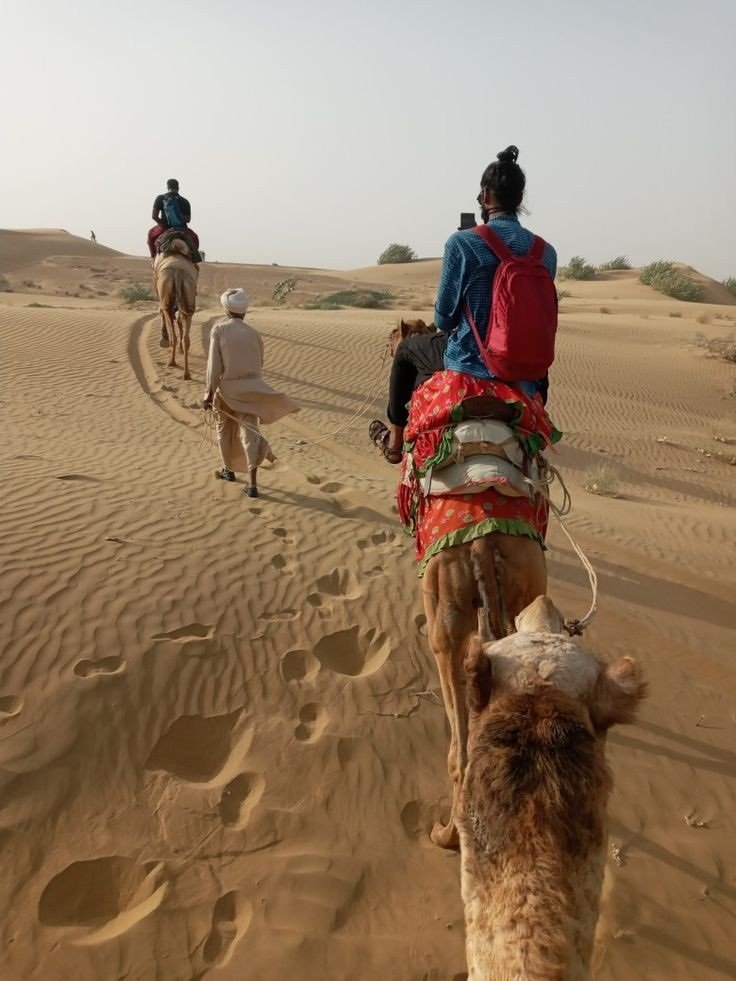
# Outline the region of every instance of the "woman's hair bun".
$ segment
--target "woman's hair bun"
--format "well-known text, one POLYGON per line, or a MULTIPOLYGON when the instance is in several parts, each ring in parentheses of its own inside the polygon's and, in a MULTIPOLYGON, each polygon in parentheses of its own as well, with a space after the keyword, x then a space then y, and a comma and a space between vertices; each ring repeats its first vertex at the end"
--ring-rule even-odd
POLYGON ((502 163, 516 163, 519 153, 518 147, 511 145, 497 154, 497 159, 502 163))

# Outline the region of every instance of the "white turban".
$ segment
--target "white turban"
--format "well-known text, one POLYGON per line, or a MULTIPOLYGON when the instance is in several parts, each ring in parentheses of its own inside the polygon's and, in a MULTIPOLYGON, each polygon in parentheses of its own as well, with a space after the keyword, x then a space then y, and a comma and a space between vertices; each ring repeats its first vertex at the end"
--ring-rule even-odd
POLYGON ((220 298, 221 303, 226 312, 242 315, 246 313, 250 302, 248 296, 242 288, 233 288, 225 291, 220 298))

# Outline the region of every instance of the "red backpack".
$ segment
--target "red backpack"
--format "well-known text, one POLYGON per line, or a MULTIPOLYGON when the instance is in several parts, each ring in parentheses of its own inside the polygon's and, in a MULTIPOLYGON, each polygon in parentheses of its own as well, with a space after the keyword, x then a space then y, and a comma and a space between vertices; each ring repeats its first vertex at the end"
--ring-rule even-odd
POLYGON ((528 255, 513 254, 496 233, 484 224, 473 229, 501 262, 495 272, 488 325, 484 342, 480 336, 468 303, 465 311, 483 359, 491 374, 504 381, 536 380, 545 376, 554 359, 558 312, 556 291, 552 278, 542 262, 545 241, 535 235, 528 255))

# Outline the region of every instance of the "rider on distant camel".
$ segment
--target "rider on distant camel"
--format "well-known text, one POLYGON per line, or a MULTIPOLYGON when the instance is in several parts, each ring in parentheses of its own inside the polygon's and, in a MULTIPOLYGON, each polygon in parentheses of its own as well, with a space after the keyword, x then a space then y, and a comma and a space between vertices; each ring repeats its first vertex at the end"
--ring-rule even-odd
POLYGON ((199 240, 197 235, 192 229, 188 228, 188 224, 191 219, 191 207, 188 200, 179 195, 179 184, 177 179, 168 179, 167 184, 167 193, 156 197, 152 208, 152 217, 156 224, 148 232, 148 245, 151 258, 156 258, 156 242, 167 230, 179 230, 185 234, 196 251, 199 247, 199 240))

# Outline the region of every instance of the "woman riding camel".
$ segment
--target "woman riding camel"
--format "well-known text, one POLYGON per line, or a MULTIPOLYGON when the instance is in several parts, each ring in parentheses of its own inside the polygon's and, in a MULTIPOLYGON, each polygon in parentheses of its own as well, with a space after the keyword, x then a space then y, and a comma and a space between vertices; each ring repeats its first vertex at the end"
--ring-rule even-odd
POLYGON ((203 403, 205 410, 214 407, 218 440, 223 468, 215 472, 216 478, 235 482, 235 471, 248 472, 249 482, 244 489, 245 496, 258 498, 257 469, 265 459, 273 463, 276 458, 266 438, 260 433, 259 423, 273 423, 300 408, 292 399, 272 389, 262 378, 263 356, 263 342, 257 330, 243 320, 250 301, 243 289, 230 289, 221 295, 221 303, 230 319, 214 325, 211 331, 206 381, 207 388, 203 403))
POLYGON ((466 483, 443 492, 434 475, 457 459, 455 427, 473 420, 496 420, 509 427, 529 469, 539 453, 561 437, 546 413, 547 371, 553 360, 557 319, 557 302, 553 279, 556 272, 556 250, 518 223, 525 187, 525 175, 517 163, 518 149, 510 145, 483 171, 478 199, 484 223, 455 233, 446 242, 433 322, 447 337, 444 366, 413 392, 404 431, 399 430, 405 451, 398 493, 399 518, 415 539, 420 577, 432 556, 445 549, 494 532, 530 537, 543 544, 547 520, 547 505, 540 493, 516 495, 509 475, 491 472, 480 477, 476 470, 466 483))
MULTIPOLYGON (((445 355, 446 369, 488 379, 499 376, 492 373, 482 355, 471 317, 483 342, 489 319, 495 274, 502 260, 475 228, 454 233, 446 243, 433 323, 441 330, 451 332, 445 355)), ((518 214, 521 208, 525 189, 525 176, 517 161, 519 150, 514 146, 508 146, 485 170, 481 178, 481 189, 477 199, 484 217, 484 224, 513 255, 522 256, 530 253, 535 235, 519 223, 518 214)), ((546 397, 547 382, 545 375, 539 378, 513 380, 512 385, 531 397, 539 393, 546 397)), ((557 265, 556 250, 545 242, 540 258, 551 279, 555 277, 557 265)))

